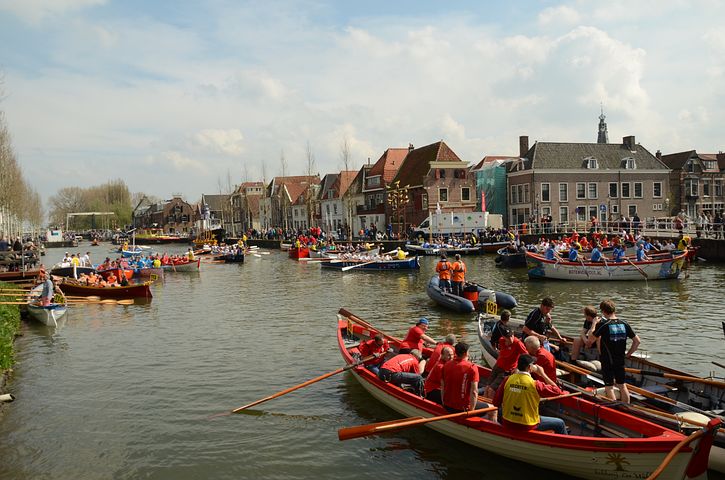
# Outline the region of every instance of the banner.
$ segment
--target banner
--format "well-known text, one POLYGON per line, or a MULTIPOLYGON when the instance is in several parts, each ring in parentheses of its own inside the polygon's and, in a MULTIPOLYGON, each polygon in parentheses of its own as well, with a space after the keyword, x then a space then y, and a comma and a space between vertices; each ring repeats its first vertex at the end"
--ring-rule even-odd
POLYGON ((486 206, 485 193, 483 190, 481 193, 481 204, 482 212, 486 212, 486 206))

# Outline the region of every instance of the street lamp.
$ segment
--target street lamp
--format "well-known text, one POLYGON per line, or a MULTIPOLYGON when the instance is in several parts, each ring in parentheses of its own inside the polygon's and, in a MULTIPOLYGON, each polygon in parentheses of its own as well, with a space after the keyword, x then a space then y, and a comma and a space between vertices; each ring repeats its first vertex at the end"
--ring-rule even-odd
POLYGON ((405 227, 405 210, 409 200, 409 184, 401 188, 400 185, 400 181, 398 180, 391 185, 386 187, 387 191, 388 201, 390 205, 393 218, 393 220, 397 220, 399 226, 398 230, 399 236, 402 231, 400 224, 401 218, 401 208, 403 212, 402 217, 402 227, 405 227))

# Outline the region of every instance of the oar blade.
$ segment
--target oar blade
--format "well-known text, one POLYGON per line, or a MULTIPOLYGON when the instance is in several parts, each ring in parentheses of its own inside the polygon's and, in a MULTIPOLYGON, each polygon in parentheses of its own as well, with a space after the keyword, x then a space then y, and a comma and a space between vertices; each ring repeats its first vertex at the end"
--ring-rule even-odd
POLYGON ((375 435, 379 433, 394 431, 406 427, 405 421, 421 420, 425 417, 417 417, 411 417, 403 420, 399 419, 390 421, 344 428, 338 429, 338 438, 341 441, 375 435))

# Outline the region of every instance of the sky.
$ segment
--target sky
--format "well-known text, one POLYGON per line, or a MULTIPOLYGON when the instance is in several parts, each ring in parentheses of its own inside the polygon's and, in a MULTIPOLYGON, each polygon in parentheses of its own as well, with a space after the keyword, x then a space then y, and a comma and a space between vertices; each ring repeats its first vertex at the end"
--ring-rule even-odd
POLYGON ((204 194, 224 192, 228 185, 280 176, 284 156, 287 175, 306 175, 308 146, 320 176, 343 169, 341 145, 349 144, 351 170, 377 160, 388 147, 424 146, 443 139, 463 160, 473 164, 487 155, 518 155, 518 136, 528 134, 530 141, 595 142, 601 105, 607 117, 610 143, 632 134, 647 150, 671 153, 692 149, 709 154, 725 149, 725 3, 713 0, 626 0, 553 2, 530 0, 510 2, 466 1, 368 1, 284 0, 278 1, 0 0, 0 106, 26 177, 45 200, 61 187, 97 185, 116 178, 124 179, 132 192, 145 192, 165 199, 179 193, 192 202, 204 194))

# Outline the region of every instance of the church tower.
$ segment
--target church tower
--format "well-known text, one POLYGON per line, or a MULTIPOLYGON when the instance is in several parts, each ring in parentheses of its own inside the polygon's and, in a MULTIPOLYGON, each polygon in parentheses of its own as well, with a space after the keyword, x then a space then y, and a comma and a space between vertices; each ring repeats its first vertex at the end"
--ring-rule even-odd
POLYGON ((608 144, 608 138, 607 125, 605 121, 605 116, 603 112, 603 105, 601 108, 601 113, 599 117, 598 135, 597 144, 608 144))

